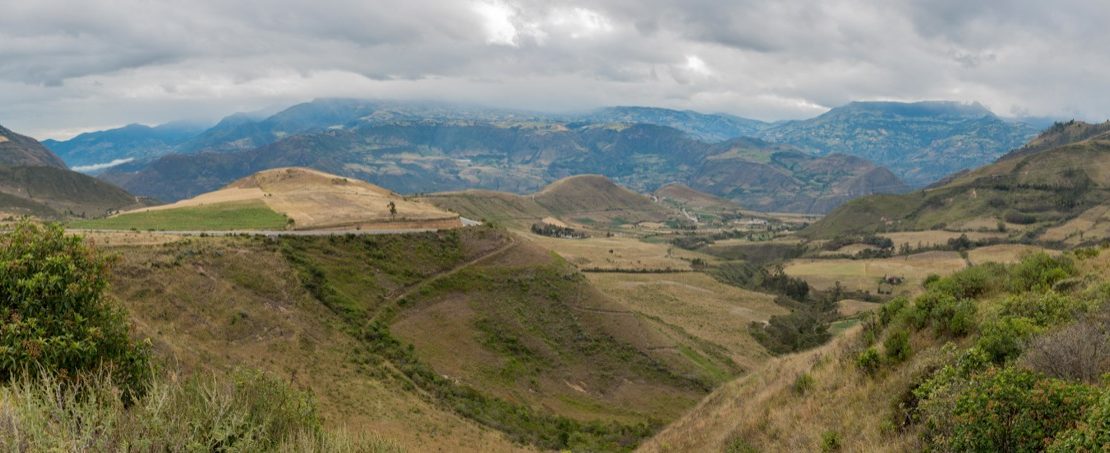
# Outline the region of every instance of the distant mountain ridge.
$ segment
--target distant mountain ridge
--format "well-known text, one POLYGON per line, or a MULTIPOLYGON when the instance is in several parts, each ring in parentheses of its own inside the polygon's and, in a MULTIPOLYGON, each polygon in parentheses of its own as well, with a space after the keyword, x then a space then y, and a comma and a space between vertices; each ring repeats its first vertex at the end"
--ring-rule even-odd
POLYGON ((260 148, 236 152, 208 152, 197 155, 169 155, 138 169, 119 167, 102 176, 134 192, 170 201, 210 191, 247 174, 273 167, 302 166, 365 180, 399 192, 420 193, 450 191, 477 188, 522 193, 533 192, 558 179, 581 174, 601 174, 639 192, 649 192, 667 183, 684 182, 719 195, 724 195, 752 209, 795 209, 805 212, 823 212, 843 200, 845 195, 867 194, 873 188, 895 192, 905 188, 862 159, 810 156, 786 145, 771 145, 755 140, 747 140, 749 156, 734 154, 735 148, 725 144, 705 144, 674 128, 643 124, 503 124, 458 122, 361 123, 314 133, 294 135, 260 148), (737 189, 754 187, 759 179, 770 175, 790 182, 779 184, 780 193, 761 193, 759 199, 737 189), (786 165, 769 159, 776 151, 793 151, 786 165), (838 168, 820 169, 827 162, 838 168), (750 170, 726 171, 740 166, 750 170))
POLYGON ((1037 130, 1021 123, 1006 122, 978 103, 966 104, 943 101, 928 101, 913 103, 881 102, 854 102, 811 119, 780 123, 759 131, 755 136, 771 142, 793 144, 807 151, 823 155, 839 153, 861 157, 888 168, 911 186, 922 187, 953 173, 983 165, 1022 145, 1036 134, 1037 130))
POLYGON ((650 124, 674 128, 685 132, 700 140, 708 142, 720 142, 739 137, 753 136, 760 131, 772 125, 762 121, 724 114, 706 114, 688 110, 680 111, 660 108, 629 106, 603 108, 586 114, 568 118, 568 121, 637 124, 650 124))
POLYGON ((18 134, 0 125, 0 166, 43 166, 66 169, 66 165, 61 159, 33 138, 18 134))
POLYGON ((205 127, 195 123, 183 122, 174 122, 152 127, 139 124, 132 124, 120 128, 96 132, 84 133, 66 141, 46 140, 41 143, 56 154, 69 165, 80 170, 86 168, 95 171, 99 165, 106 168, 114 162, 118 164, 131 160, 146 160, 175 152, 180 144, 204 131, 205 127))

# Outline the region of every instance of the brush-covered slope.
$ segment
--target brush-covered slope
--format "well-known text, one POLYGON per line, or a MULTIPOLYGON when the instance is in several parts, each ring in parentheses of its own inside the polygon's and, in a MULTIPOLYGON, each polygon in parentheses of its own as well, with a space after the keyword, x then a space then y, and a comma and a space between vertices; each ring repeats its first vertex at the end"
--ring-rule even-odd
POLYGON ((66 165, 61 159, 33 138, 21 135, 0 126, 0 166, 44 166, 65 169, 66 165))
POLYGON ((841 154, 836 154, 820 157, 805 153, 787 145, 771 145, 755 139, 738 139, 718 145, 717 153, 708 156, 690 184, 694 189, 720 195, 752 210, 809 213, 824 213, 850 199, 874 193, 901 193, 910 190, 896 176, 884 168, 878 167, 863 159, 841 154))
MULTIPOLYGON (((257 173, 232 183, 222 189, 172 204, 123 213, 98 222, 104 226, 128 228, 128 221, 140 221, 155 217, 164 217, 186 212, 195 214, 195 222, 190 222, 188 214, 179 216, 180 225, 160 229, 188 230, 197 229, 189 223, 207 224, 206 216, 223 207, 251 210, 267 209, 288 219, 288 225, 266 225, 268 230, 288 228, 301 230, 338 229, 423 229, 452 228, 461 226, 458 216, 425 203, 410 201, 386 189, 361 181, 304 168, 278 168, 257 173)), ((228 229, 258 229, 250 225, 225 228, 228 229)), ((96 227, 97 222, 91 222, 85 227, 96 227)), ((245 211, 242 217, 250 217, 245 211)))
MULTIPOLYGON (((830 237, 842 233, 931 229, 938 227, 961 229, 992 228, 1003 222, 1003 228, 1027 231, 1031 238, 1060 240, 1057 234, 1047 239, 1045 229, 1068 228, 1068 223, 1094 211, 1103 210, 1110 199, 1110 139, 1103 125, 1073 124, 1049 129, 1029 145, 990 165, 952 177, 940 185, 901 196, 886 195, 863 198, 847 203, 807 230, 812 237, 830 237)), ((1085 229, 1078 226, 1064 233, 1079 235, 1085 229)), ((1101 224, 1101 214, 1090 221, 1101 224)))
POLYGON ((519 225, 526 225, 544 218, 553 217, 580 223, 603 225, 618 223, 636 223, 644 221, 663 221, 677 214, 642 195, 620 186, 605 177, 597 175, 581 175, 562 179, 531 195, 518 195, 501 192, 477 190, 431 194, 425 200, 444 209, 459 213, 465 217, 519 225))
POLYGON ((772 142, 793 144, 803 149, 821 154, 842 153, 864 158, 890 169, 911 186, 922 187, 953 173, 987 164, 1007 152, 1020 146, 1036 134, 1036 130, 1025 124, 1006 122, 981 105, 934 101, 914 103, 880 102, 855 102, 834 109, 813 119, 781 123, 759 132, 756 136, 772 142))

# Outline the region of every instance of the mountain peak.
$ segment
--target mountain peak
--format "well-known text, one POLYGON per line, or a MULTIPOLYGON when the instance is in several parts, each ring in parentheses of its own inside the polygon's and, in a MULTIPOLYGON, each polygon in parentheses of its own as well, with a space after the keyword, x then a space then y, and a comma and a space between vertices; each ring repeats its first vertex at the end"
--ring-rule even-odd
POLYGON ((64 162, 53 153, 33 138, 18 134, 0 125, 0 166, 42 166, 60 168, 67 168, 64 162))

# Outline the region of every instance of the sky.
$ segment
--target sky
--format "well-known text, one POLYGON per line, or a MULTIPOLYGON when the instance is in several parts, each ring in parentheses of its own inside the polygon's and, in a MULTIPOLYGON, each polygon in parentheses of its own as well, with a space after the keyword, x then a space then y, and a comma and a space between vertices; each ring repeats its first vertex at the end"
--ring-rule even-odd
POLYGON ((606 105, 642 105, 728 113, 764 120, 807 118, 854 100, 950 100, 982 103, 1001 116, 1046 116, 1100 121, 1110 117, 1110 0, 792 0, 788 1, 708 0, 305 0, 0 0, 0 125, 37 138, 66 138, 77 133, 134 123, 155 124, 181 119, 211 121, 235 112, 271 109, 321 97, 443 101, 551 112, 579 111, 606 105))

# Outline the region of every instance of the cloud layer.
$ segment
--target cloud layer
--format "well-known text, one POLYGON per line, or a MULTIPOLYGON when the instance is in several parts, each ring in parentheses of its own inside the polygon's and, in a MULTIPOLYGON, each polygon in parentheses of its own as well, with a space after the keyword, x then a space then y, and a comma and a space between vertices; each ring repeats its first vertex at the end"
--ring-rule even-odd
POLYGON ((155 123, 178 119, 211 119, 236 111, 248 111, 330 96, 453 101, 538 110, 574 110, 614 104, 652 105, 730 113, 767 120, 808 117, 849 101, 875 99, 980 101, 1002 115, 1056 116, 1100 120, 1110 115, 1110 30, 1110 3, 1101 1, 807 0, 776 2, 745 0, 616 0, 580 1, 500 0, 340 0, 307 2, 290 0, 72 0, 0 1, 0 123, 40 138, 66 136, 81 131, 138 122, 155 123))

